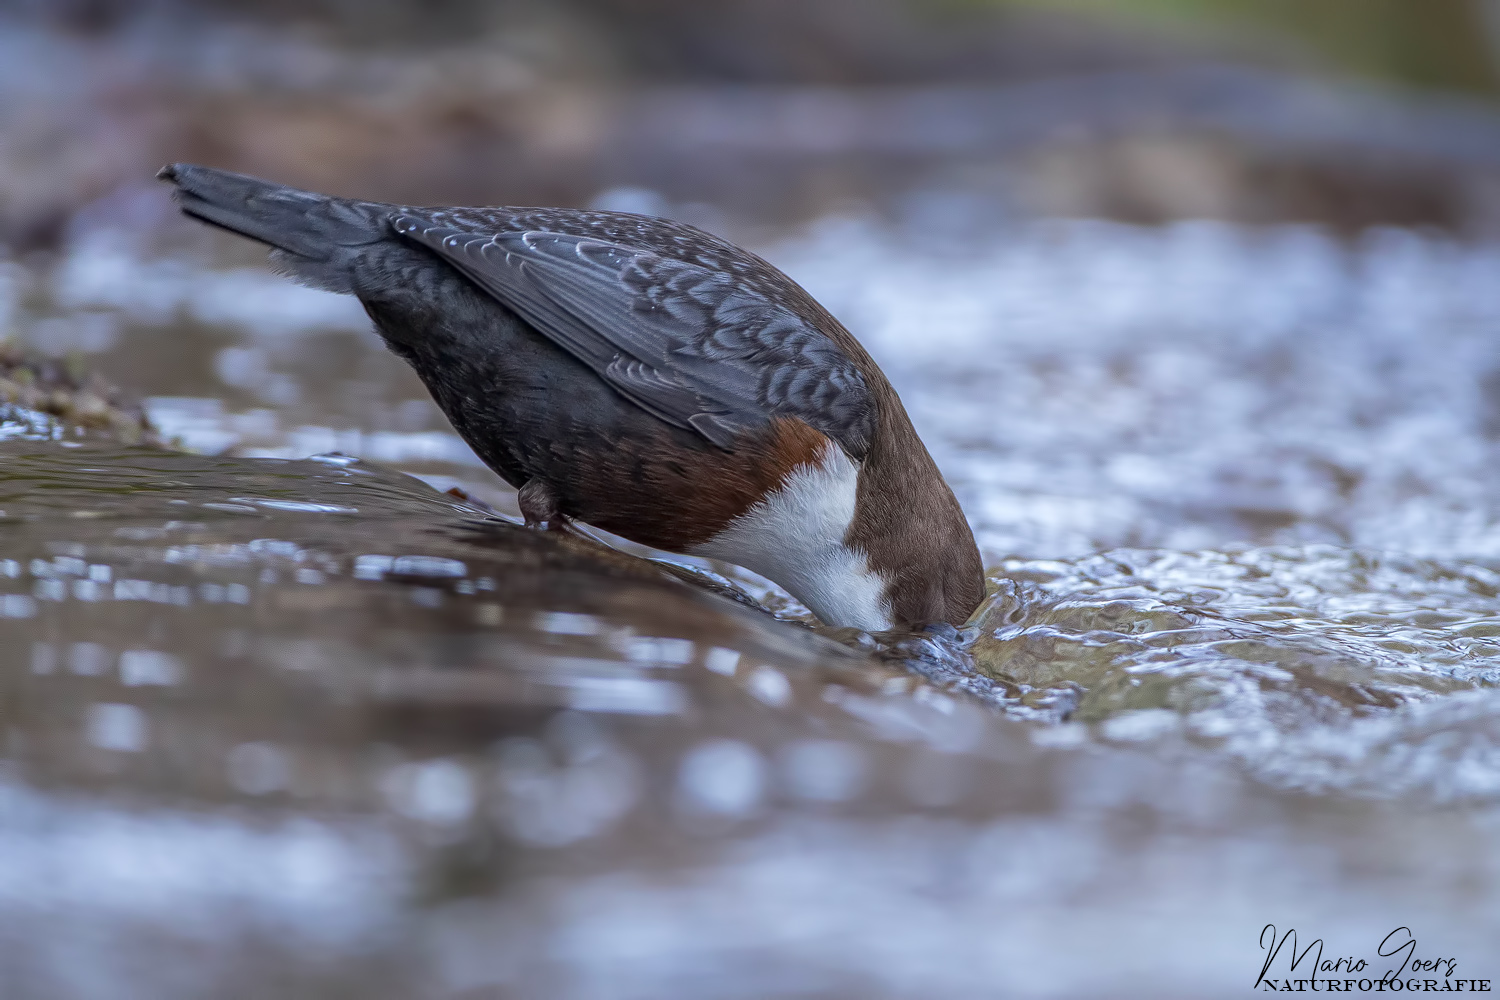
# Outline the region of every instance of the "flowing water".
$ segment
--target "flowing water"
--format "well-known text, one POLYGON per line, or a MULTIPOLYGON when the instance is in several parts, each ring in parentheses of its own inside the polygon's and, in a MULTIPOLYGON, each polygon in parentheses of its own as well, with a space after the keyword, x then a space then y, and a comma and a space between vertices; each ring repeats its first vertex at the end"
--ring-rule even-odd
POLYGON ((1395 229, 1342 241, 1315 229, 1052 222, 981 228, 935 198, 901 221, 831 218, 761 248, 845 320, 884 366, 969 515, 991 571, 992 595, 966 630, 881 638, 810 627, 797 602, 735 568, 676 558, 517 528, 511 492, 477 463, 350 301, 293 286, 265 269, 254 250, 174 220, 157 191, 118 196, 83 214, 61 259, 2 266, 3 322, 41 351, 75 355, 144 395, 156 424, 192 455, 117 446, 14 411, 0 429, 0 969, 20 997, 749 997, 1234 996, 1253 990, 1266 923, 1387 970, 1378 945, 1395 927, 1411 927, 1419 957, 1455 957, 1454 978, 1500 979, 1500 510, 1500 249, 1395 229), (725 597, 730 582, 785 620, 725 597))

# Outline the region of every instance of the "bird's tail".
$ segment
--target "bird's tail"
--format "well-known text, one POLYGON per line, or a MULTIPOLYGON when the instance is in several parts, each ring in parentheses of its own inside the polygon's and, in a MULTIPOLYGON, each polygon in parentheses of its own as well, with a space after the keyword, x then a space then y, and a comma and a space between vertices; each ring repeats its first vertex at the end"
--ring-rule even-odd
POLYGON ((289 256, 281 260, 293 273, 319 284, 329 284, 333 274, 323 275, 324 265, 332 265, 335 271, 349 248, 369 244, 388 235, 385 221, 392 206, 346 200, 301 190, 244 175, 191 164, 173 164, 163 168, 156 176, 175 185, 174 196, 185 213, 208 223, 260 241, 289 256))

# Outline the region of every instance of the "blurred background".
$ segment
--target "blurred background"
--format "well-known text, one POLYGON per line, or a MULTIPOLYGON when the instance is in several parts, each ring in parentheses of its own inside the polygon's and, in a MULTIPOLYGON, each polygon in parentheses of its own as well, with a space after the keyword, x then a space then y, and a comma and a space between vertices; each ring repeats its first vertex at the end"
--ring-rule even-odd
POLYGON ((369 2, 7 0, 0 231, 13 246, 46 245, 78 205, 140 180, 168 156, 268 174, 296 184, 403 202, 581 204, 614 187, 644 188, 674 203, 709 205, 748 224, 782 223, 855 206, 972 218, 976 200, 1001 213, 1104 216, 1142 222, 1204 216, 1242 221, 1318 220, 1347 229, 1379 223, 1425 224, 1485 233, 1495 227, 1496 97, 1500 15, 1488 0, 1264 0, 732 0, 711 4, 657 0, 369 2))
POLYGON ((1482 0, 0 0, 0 712, 0 993, 23 998, 295 997, 622 998, 1240 997, 1262 966, 1265 923, 1368 960, 1393 927, 1413 927, 1422 955, 1456 955, 1458 977, 1499 978, 1500 618, 1500 1, 1482 0), (736 568, 627 547, 753 595, 774 618, 664 579, 652 565, 488 520, 449 488, 514 515, 514 494, 474 457, 352 300, 290 284, 249 243, 180 218, 153 173, 167 161, 203 162, 325 192, 405 203, 592 206, 676 217, 737 240, 786 270, 852 329, 886 370, 969 517, 989 570, 990 597, 963 631, 876 637, 820 628, 790 596, 736 568), (134 397, 175 452, 128 447, 73 425, 134 397))

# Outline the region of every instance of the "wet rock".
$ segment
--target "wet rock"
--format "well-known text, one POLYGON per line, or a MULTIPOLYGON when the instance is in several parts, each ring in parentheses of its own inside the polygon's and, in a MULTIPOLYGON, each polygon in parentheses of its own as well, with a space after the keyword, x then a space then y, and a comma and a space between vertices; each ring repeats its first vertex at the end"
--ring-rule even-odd
POLYGON ((97 374, 84 374, 82 361, 49 359, 27 352, 10 341, 0 341, 0 424, 27 428, 29 433, 52 434, 73 438, 87 437, 130 444, 162 444, 141 406, 97 374))

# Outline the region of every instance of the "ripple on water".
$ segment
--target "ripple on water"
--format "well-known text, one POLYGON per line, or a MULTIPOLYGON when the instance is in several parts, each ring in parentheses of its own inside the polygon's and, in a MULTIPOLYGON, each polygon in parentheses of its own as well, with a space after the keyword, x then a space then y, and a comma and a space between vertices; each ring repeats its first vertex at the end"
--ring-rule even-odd
POLYGON ((1073 718, 1105 723, 1104 735, 1121 728, 1120 712, 1142 721, 1155 709, 1184 713, 1191 733, 1280 785, 1384 794, 1417 792, 1444 799, 1493 795, 1500 790, 1500 744, 1476 720, 1500 711, 1500 602, 1491 565, 1306 545, 1219 552, 1116 551, 1075 561, 1007 560, 996 571, 1001 588, 980 612, 970 650, 979 669, 1027 695, 1035 689, 1082 690, 1073 718), (1430 735, 1451 702, 1464 720, 1440 750, 1430 735), (1413 742, 1404 762, 1385 749, 1404 734, 1413 742))
MULTIPOLYGON (((82 240, 53 282, 57 311, 116 316, 99 367, 139 383, 170 431, 204 452, 258 452, 281 460, 193 456, 54 441, 51 425, 16 419, 0 427, 0 850, 0 920, 27 933, 15 969, 36 996, 113 995, 77 986, 81 969, 161 969, 150 996, 224 995, 272 980, 285 995, 613 995, 622 982, 648 997, 729 995, 1020 996, 1232 995, 1258 965, 1253 929, 1280 913, 1316 914, 1332 949, 1367 950, 1395 925, 1416 926, 1472 975, 1491 975, 1500 875, 1491 847, 1500 798, 1499 310, 1496 249, 1389 231, 1344 244, 1313 230, 1026 223, 952 248, 899 229, 844 219, 768 251, 854 328, 885 367, 975 524, 994 590, 971 628, 889 638, 789 628, 571 540, 520 532, 416 481, 326 451, 358 452, 470 488, 480 471, 347 301, 309 295, 278 278, 142 259, 129 244, 82 240), (920 677, 1046 724, 1016 724, 920 677), (892 671, 843 652, 849 646, 910 668, 892 671)), ((788 618, 806 613, 772 586, 723 570, 788 618)), ((58 320, 23 304, 14 325, 46 343, 58 320)))

